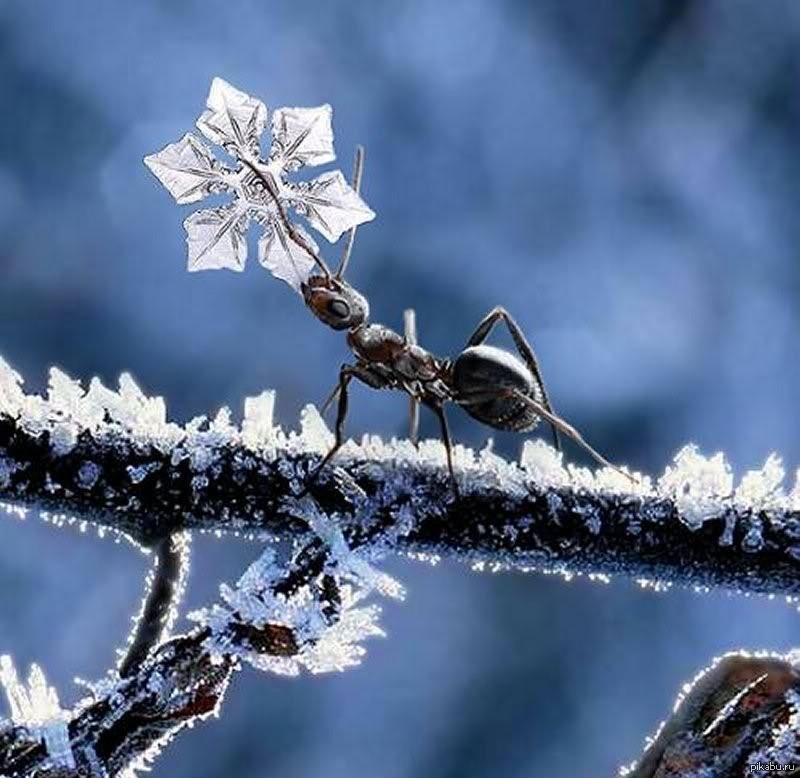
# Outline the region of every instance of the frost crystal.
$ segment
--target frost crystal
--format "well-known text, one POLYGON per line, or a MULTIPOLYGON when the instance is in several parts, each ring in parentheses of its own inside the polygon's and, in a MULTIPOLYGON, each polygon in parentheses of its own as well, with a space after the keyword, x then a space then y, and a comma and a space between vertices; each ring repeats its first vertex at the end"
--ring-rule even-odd
POLYGON ((0 356, 0 414, 4 414, 12 417, 16 416, 23 402, 24 394, 21 388, 22 382, 21 376, 12 369, 4 359, 0 356))
POLYGON ((274 439, 274 427, 273 420, 275 397, 275 393, 271 391, 266 391, 256 397, 246 398, 244 406, 244 419, 242 425, 242 438, 245 445, 254 450, 263 447, 272 443, 274 439))
POLYGON ((301 433, 304 443, 309 450, 316 451, 323 454, 328 452, 334 444, 334 437, 323 418, 315 406, 309 404, 301 411, 301 433))
POLYGON ((521 466, 530 476, 534 480, 542 485, 559 487, 567 485, 569 481, 569 476, 563 465, 563 454, 557 451, 540 439, 533 441, 525 441, 521 456, 521 466))
POLYGON ((790 496, 791 506, 794 510, 800 510, 800 469, 798 469, 795 475, 795 484, 790 496))
POLYGON ((722 453, 718 453, 710 458, 703 457, 694 445, 687 445, 676 455, 674 465, 668 468, 659 481, 659 488, 661 492, 674 498, 682 518, 687 525, 693 528, 699 528, 706 519, 720 515, 733 490, 733 474, 722 453))
POLYGON ((776 507, 784 497, 782 487, 785 474, 780 458, 773 454, 768 457, 761 470, 754 470, 745 474, 735 492, 734 499, 737 503, 749 506, 755 510, 762 510, 776 507))
POLYGON ((13 662, 9 656, 5 655, 0 658, 0 679, 5 691, 13 724, 27 729, 33 737, 43 740, 52 765, 74 770, 75 764, 67 730, 68 712, 61 709, 56 690, 52 687, 48 686, 43 672, 37 664, 32 665, 29 675, 27 686, 19 681, 13 662))
POLYGON ((272 587, 282 571, 271 549, 267 549, 257 561, 251 565, 234 587, 223 585, 220 590, 224 604, 190 613, 189 618, 210 628, 209 648, 215 655, 235 655, 260 670, 285 675, 298 675, 303 668, 314 673, 340 671, 359 663, 365 652, 360 642, 366 637, 383 635, 378 622, 380 610, 377 606, 358 607, 366 592, 347 585, 340 587, 341 602, 338 617, 333 623, 325 616, 318 598, 308 585, 288 596, 273 593, 272 587), (244 623, 257 630, 272 625, 290 629, 298 645, 298 651, 293 655, 275 655, 255 649, 234 637, 236 625, 244 623))
POLYGON ((275 594, 275 584, 285 571, 279 563, 275 552, 269 548, 245 572, 234 587, 224 585, 219 589, 224 604, 192 613, 189 617, 211 629, 210 650, 217 655, 234 655, 264 671, 296 676, 303 668, 313 673, 340 671, 359 663, 365 652, 360 643, 367 637, 384 635, 378 623, 380 608, 374 605, 361 607, 362 601, 374 592, 398 599, 405 597, 404 589, 398 582, 373 567, 367 554, 350 548, 335 518, 319 511, 313 501, 307 498, 298 505, 309 526, 325 544, 327 554, 326 573, 336 578, 339 598, 335 617, 331 618, 317 591, 307 583, 291 594, 275 594), (268 626, 289 629, 298 649, 291 655, 277 655, 261 650, 236 636, 244 624, 254 634, 268 626))
POLYGON ((374 591, 391 598, 401 600, 405 598, 405 590, 399 582, 373 567, 360 550, 351 550, 336 519, 320 511, 312 500, 307 499, 302 502, 303 514, 311 528, 326 544, 331 562, 340 577, 356 585, 363 597, 374 591))
POLYGON ((246 232, 252 220, 263 229, 258 245, 259 263, 297 290, 314 268, 318 246, 302 227, 288 224, 286 210, 290 207, 332 243, 346 231, 376 216, 338 170, 327 172, 310 181, 291 181, 287 175, 303 167, 323 165, 335 159, 330 105, 311 108, 280 108, 272 116, 272 144, 266 157, 262 155, 260 139, 267 122, 267 108, 261 101, 242 92, 218 77, 212 83, 205 110, 196 123, 205 138, 225 149, 237 164, 232 168, 222 164, 199 138, 190 133, 143 161, 179 204, 194 203, 211 194, 226 193, 234 196, 230 204, 193 213, 183 222, 187 235, 189 271, 224 268, 242 272, 247 257, 246 232))

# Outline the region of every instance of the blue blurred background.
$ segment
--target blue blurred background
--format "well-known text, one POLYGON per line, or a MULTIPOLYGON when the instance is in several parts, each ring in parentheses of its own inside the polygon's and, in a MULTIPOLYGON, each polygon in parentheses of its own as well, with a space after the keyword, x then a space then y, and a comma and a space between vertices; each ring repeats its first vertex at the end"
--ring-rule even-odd
MULTIPOLYGON (((658 473, 683 443, 695 440, 707 454, 723 448, 740 474, 777 450, 792 473, 800 460, 797 347, 800 305, 800 6, 795 2, 582 0, 345 3, 233 0, 226 2, 0 2, 0 352, 39 390, 52 363, 77 377, 101 376, 108 384, 129 369, 147 392, 167 396, 173 417, 183 420, 274 386, 281 423, 292 427, 303 404, 325 397, 346 354, 343 339, 312 321, 294 294, 251 261, 246 273, 186 274, 182 211, 141 164, 141 158, 190 130, 216 74, 274 106, 332 103, 341 166, 348 171, 356 142, 368 148, 364 193, 379 219, 360 230, 350 279, 368 294, 377 319, 399 327, 404 306, 416 306, 423 344, 440 354, 454 353, 486 310, 501 303, 514 313, 537 347, 557 407, 612 459, 658 473)), ((680 684, 714 656, 733 647, 785 649, 800 642, 799 614, 782 602, 723 594, 652 594, 620 580, 609 586, 524 575, 479 575, 457 566, 392 561, 386 566, 407 582, 409 601, 386 608, 387 640, 373 642, 364 666, 341 676, 284 680, 244 672, 235 683, 221 719, 181 737, 156 764, 155 776, 327 778, 471 778, 542 775, 605 776, 638 754, 644 738, 667 713, 680 684)), ((110 663, 138 600, 146 560, 128 547, 31 522, 0 521, 0 651, 43 665, 68 702, 77 698, 72 676, 97 678, 110 663)), ((206 602, 258 552, 256 546, 201 538, 196 544, 189 604, 206 602)), ((349 431, 403 434, 406 401, 358 389, 349 431)), ((454 412, 458 440, 480 446, 487 431, 454 412)), ((496 448, 515 457, 522 441, 500 435, 496 448)))

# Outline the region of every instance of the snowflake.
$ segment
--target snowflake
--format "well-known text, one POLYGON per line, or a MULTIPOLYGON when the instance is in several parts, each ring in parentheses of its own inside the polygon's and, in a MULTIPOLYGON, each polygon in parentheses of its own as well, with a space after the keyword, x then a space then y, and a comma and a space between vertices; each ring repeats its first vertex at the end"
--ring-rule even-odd
POLYGON ((262 155, 260 138, 267 122, 267 109, 263 102, 240 91, 218 77, 213 80, 206 107, 196 123, 203 136, 229 153, 237 165, 232 169, 216 159, 207 144, 191 133, 155 154, 145 157, 144 162, 180 205, 198 202, 208 195, 228 193, 235 199, 227 205, 193 212, 183 221, 187 236, 189 271, 225 268, 242 272, 247 256, 246 233, 251 220, 262 226, 258 247, 259 262, 298 291, 318 260, 318 246, 306 230, 288 220, 288 207, 301 215, 330 242, 336 242, 345 231, 371 220, 376 216, 338 170, 323 173, 311 181, 289 181, 288 174, 306 166, 324 165, 335 160, 330 106, 276 109, 272 117, 272 144, 265 160, 262 155))

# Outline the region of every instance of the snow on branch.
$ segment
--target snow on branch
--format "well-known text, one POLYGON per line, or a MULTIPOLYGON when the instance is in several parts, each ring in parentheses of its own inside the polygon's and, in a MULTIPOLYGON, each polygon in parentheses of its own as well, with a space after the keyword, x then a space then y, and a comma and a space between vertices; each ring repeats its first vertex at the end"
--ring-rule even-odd
POLYGON ((70 711, 63 711, 60 721, 69 762, 57 762, 58 753, 51 750, 50 744, 25 722, 15 719, 0 723, 0 774, 7 777, 48 776, 98 778, 121 775, 134 776, 136 770, 146 767, 170 739, 180 730, 215 713, 226 690, 236 663, 231 660, 219 660, 206 649, 207 632, 198 630, 190 634, 175 638, 161 645, 151 659, 135 676, 122 680, 106 680, 93 687, 92 694, 70 711))
POLYGON ((765 654, 732 653, 719 658, 682 690, 672 716, 649 742, 645 753, 636 765, 620 769, 620 777, 629 778, 733 778, 755 774, 800 770, 800 658, 792 653, 787 657, 765 654))
POLYGON ((244 661, 263 671, 293 675, 304 669, 313 673, 340 671, 358 663, 363 655, 362 640, 382 633, 378 624, 379 606, 361 604, 374 591, 402 597, 402 587, 353 554, 334 525, 312 509, 308 527, 321 535, 308 546, 297 546, 282 560, 274 549, 268 547, 234 586, 221 586, 223 605, 214 605, 190 615, 202 625, 189 634, 164 641, 136 664, 129 662, 125 673, 113 672, 98 684, 87 684, 91 694, 71 711, 61 710, 56 693, 46 685, 41 669, 33 667, 29 690, 20 685, 8 657, 2 658, 0 676, 10 702, 11 720, 0 723, 0 775, 10 778, 44 775, 91 778, 132 775, 148 766, 176 733, 218 712, 232 675, 244 661))
MULTIPOLYGON (((781 461, 771 456, 762 469, 746 474, 737 485, 721 453, 707 459, 689 445, 657 481, 640 475, 636 484, 610 469, 590 470, 562 463, 560 455, 541 441, 526 441, 520 463, 507 462, 487 449, 477 452, 456 446, 455 461, 461 496, 455 500, 448 479, 443 447, 438 441, 408 442, 365 437, 359 445, 350 441, 308 492, 320 510, 335 517, 348 543, 378 552, 465 559, 478 567, 532 569, 573 574, 622 575, 657 585, 723 586, 753 592, 800 594, 800 488, 784 491, 781 461)), ((58 370, 52 369, 47 396, 25 395, 20 377, 0 359, 0 504, 15 516, 34 506, 52 522, 89 522, 149 547, 177 531, 197 530, 299 539, 310 537, 303 494, 308 475, 331 444, 332 436, 312 405, 303 410, 301 432, 285 432, 273 423, 273 393, 247 399, 242 425, 234 425, 229 409, 221 409, 212 420, 197 417, 184 426, 168 421, 164 400, 145 396, 130 376, 122 375, 118 391, 111 391, 94 378, 87 390, 58 370)))
POLYGON ((34 664, 31 668, 27 685, 20 682, 10 656, 0 656, 0 681, 5 691, 11 715, 11 724, 27 731, 33 739, 41 742, 50 758, 52 766, 74 769, 75 763, 69 743, 69 736, 67 728, 67 713, 61 708, 56 690, 48 685, 42 669, 34 664))
MULTIPOLYGON (((127 374, 113 392, 94 379, 87 389, 53 369, 46 397, 24 394, 20 377, 0 358, 0 506, 17 518, 36 508, 46 520, 113 531, 157 552, 154 582, 121 672, 113 672, 73 709, 65 712, 37 668, 26 690, 6 660, 1 675, 13 707, 11 719, 0 724, 0 776, 130 776, 149 763, 174 734, 217 711, 234 670, 244 661, 264 671, 290 674, 341 670, 361 661, 364 639, 381 633, 377 606, 363 603, 373 592, 402 598, 402 586, 373 568, 373 562, 387 553, 465 559, 478 569, 528 569, 575 574, 630 576, 653 585, 721 586, 793 596, 800 592, 800 490, 784 491, 780 460, 771 456, 762 469, 746 474, 737 485, 722 455, 706 458, 687 446, 656 482, 637 474, 635 484, 613 470, 590 471, 563 463, 555 451, 542 442, 526 442, 520 464, 507 462, 490 451, 455 450, 460 496, 454 499, 441 443, 365 440, 348 444, 323 476, 307 489, 307 478, 332 443, 332 436, 313 406, 303 412, 300 432, 287 434, 273 424, 273 394, 246 399, 243 422, 235 426, 229 410, 181 426, 168 421, 163 399, 146 397, 127 374), (185 569, 183 544, 192 530, 249 534, 271 542, 235 586, 221 587, 221 602, 189 615, 199 625, 189 634, 166 639, 185 569)), ((800 683, 796 657, 755 657, 739 654, 725 657, 696 679, 636 765, 621 772, 632 777, 746 775, 752 764, 795 764, 800 746, 800 683)))

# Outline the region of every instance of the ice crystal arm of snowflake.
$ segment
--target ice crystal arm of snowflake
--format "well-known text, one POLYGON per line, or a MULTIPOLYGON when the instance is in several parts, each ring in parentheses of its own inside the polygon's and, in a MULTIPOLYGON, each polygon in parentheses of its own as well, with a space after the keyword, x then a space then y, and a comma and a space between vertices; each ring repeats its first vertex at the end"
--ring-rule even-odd
POLYGON ((274 175, 279 203, 288 203, 331 242, 337 241, 343 233, 374 218, 375 214, 363 200, 355 189, 349 185, 340 171, 326 172, 310 182, 290 182, 285 173, 307 166, 321 165, 335 160, 332 124, 332 108, 327 104, 312 108, 281 108, 274 111, 272 123, 272 143, 267 170, 274 175))
POLYGON ((198 119, 196 125, 207 139, 223 147, 234 156, 240 159, 257 160, 260 156, 260 137, 267 122, 267 108, 262 102, 235 88, 223 79, 217 77, 213 79, 207 101, 207 108, 198 119))
POLYGON ((237 201, 227 206, 194 212, 185 219, 184 224, 188 249, 188 271, 193 272, 211 269, 228 269, 240 272, 244 270, 247 252, 246 235, 249 219, 247 212, 243 210, 237 201))
MULTIPOLYGON (((289 235, 281 222, 274 220, 266 225, 258 244, 259 263, 277 278, 284 281, 300 294, 302 284, 308 280, 316 265, 314 258, 289 235)), ((295 228, 317 255, 319 250, 316 243, 302 227, 295 225, 295 228)))
POLYGON ((343 233, 375 218, 375 214, 346 180, 340 170, 324 173, 309 183, 285 184, 288 198, 299 213, 305 215, 311 225, 320 232, 331 242, 336 242, 343 233))
POLYGON ((187 133, 180 141, 168 145, 158 153, 146 156, 144 160, 145 164, 180 205, 197 202, 214 191, 222 191, 227 188, 224 175, 229 172, 215 160, 209 148, 193 135, 187 133))
POLYGON ((279 108, 273 113, 272 126, 273 145, 270 156, 281 161, 284 168, 292 170, 306 165, 313 166, 325 164, 335 160, 332 125, 332 109, 329 104, 313 108, 279 108))

